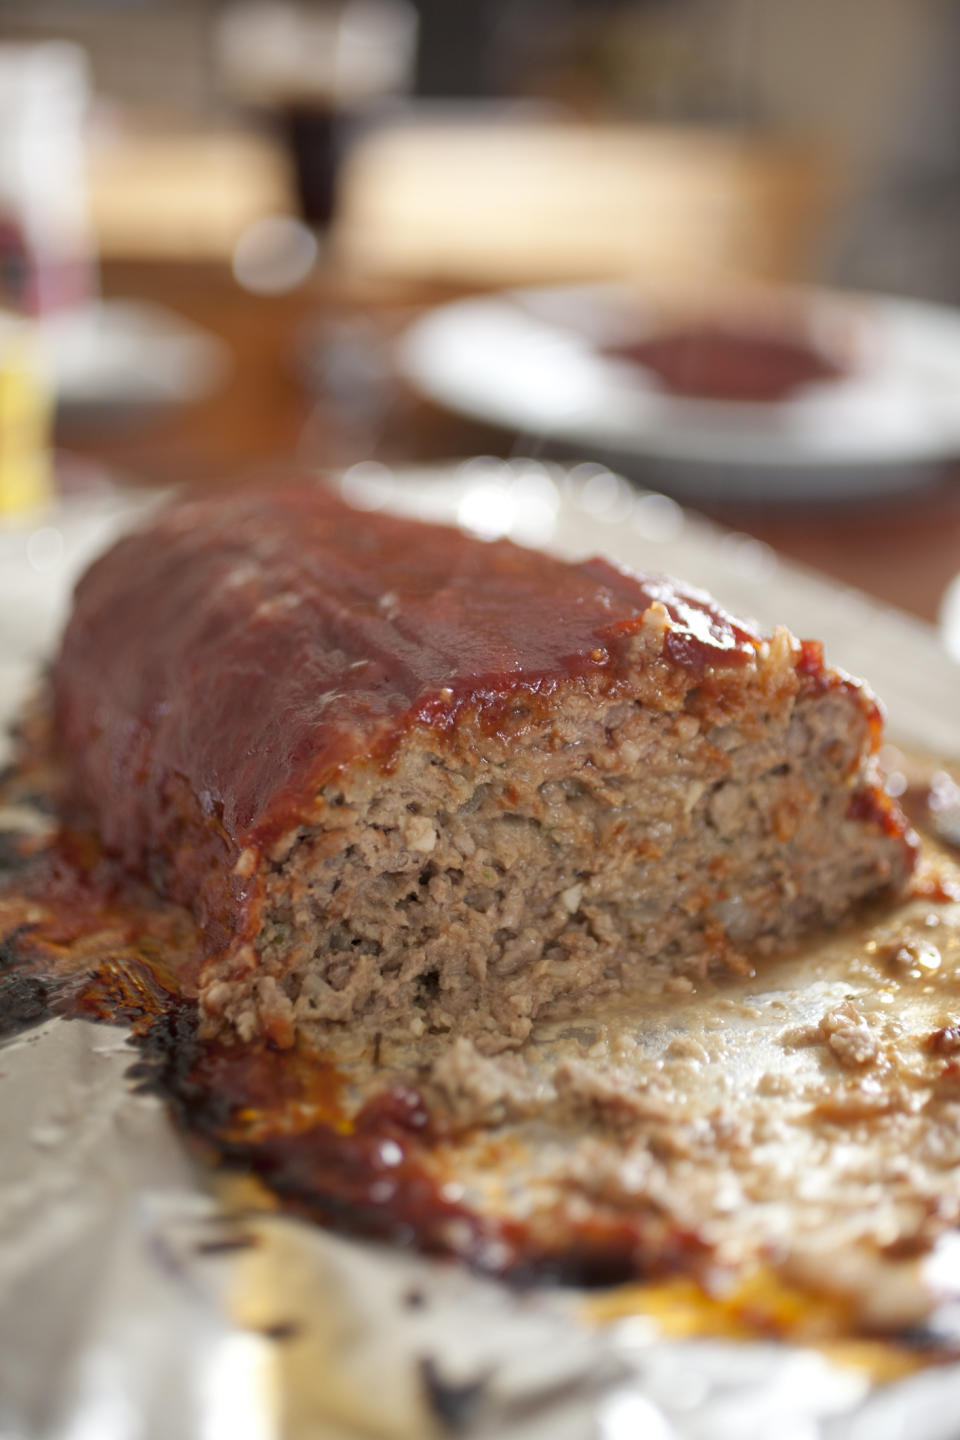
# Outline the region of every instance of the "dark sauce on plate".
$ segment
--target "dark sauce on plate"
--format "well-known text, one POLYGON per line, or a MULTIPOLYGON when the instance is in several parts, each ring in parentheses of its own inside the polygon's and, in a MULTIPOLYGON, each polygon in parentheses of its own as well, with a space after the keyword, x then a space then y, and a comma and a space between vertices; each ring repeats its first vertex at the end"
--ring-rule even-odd
POLYGON ((810 385, 837 381, 845 375, 845 368, 810 339, 716 323, 704 323, 656 333, 639 341, 608 347, 603 352, 651 374, 664 392, 680 398, 741 403, 778 403, 789 399, 810 385))

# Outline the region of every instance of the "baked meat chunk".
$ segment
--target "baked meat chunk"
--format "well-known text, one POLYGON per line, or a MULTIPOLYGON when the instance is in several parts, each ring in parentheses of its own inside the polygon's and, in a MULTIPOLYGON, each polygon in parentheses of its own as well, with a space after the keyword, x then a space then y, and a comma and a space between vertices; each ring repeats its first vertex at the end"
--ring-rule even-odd
POLYGON ((195 912, 204 949, 196 981, 207 1022, 289 1045, 298 1031, 328 1025, 467 1033, 487 1052, 524 1041, 536 1016, 580 1008, 604 990, 650 986, 768 953, 841 916, 860 898, 903 886, 914 862, 914 839, 874 775, 881 722, 877 704, 862 684, 825 666, 819 645, 735 621, 702 593, 666 579, 637 576, 600 559, 572 565, 503 541, 487 544, 454 530, 352 509, 324 488, 296 483, 181 499, 99 559, 80 582, 53 676, 56 727, 77 811, 92 820, 108 853, 195 912))

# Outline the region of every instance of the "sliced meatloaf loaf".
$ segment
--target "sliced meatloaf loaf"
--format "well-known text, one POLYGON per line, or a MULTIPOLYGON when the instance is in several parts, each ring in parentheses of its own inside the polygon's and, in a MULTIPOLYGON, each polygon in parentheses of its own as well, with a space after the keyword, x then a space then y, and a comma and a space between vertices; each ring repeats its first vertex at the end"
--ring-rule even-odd
POLYGON ((819 646, 779 630, 769 637, 729 617, 704 595, 668 580, 640 577, 599 559, 574 566, 506 542, 482 543, 455 530, 355 511, 315 484, 293 484, 179 501, 101 558, 82 579, 54 673, 55 718, 76 805, 93 820, 108 852, 195 912, 205 952, 196 983, 208 1021, 288 1045, 298 1029, 319 1025, 467 1032, 487 1051, 524 1040, 536 1015, 584 1005, 592 994, 631 983, 648 986, 772 950, 814 926, 835 921, 859 898, 903 885, 914 860, 913 838, 873 775, 881 717, 864 686, 824 666, 819 646))

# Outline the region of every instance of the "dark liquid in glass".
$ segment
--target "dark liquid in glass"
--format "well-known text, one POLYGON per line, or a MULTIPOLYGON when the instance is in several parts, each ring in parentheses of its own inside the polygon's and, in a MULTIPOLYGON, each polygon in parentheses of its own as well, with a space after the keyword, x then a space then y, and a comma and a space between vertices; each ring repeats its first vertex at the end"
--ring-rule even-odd
POLYGON ((343 150, 346 116, 331 103, 326 105, 321 101, 287 103, 281 110, 281 123, 292 159, 299 203, 302 217, 311 226, 322 229, 329 228, 335 213, 337 176, 343 150))

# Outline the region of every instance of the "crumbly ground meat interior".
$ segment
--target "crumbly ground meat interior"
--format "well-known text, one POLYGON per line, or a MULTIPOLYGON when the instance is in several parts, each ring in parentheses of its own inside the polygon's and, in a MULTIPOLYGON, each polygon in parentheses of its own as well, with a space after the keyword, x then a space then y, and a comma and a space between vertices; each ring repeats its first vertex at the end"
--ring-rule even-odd
POLYGON ((835 922, 858 899, 903 878, 902 846, 878 828, 848 817, 851 796, 864 779, 865 715, 843 689, 783 701, 758 686, 727 725, 697 715, 695 705, 660 711, 631 696, 599 700, 574 687, 557 698, 548 717, 512 736, 490 736, 475 728, 442 746, 434 733, 410 734, 389 774, 374 766, 355 767, 321 796, 323 823, 302 828, 272 855, 256 970, 212 994, 242 1034, 256 1025, 257 1006, 287 1007, 297 1028, 330 1027, 468 1034, 486 1054, 524 1042, 535 1016, 573 1012, 587 1000, 624 987, 659 989, 673 976, 702 976, 712 963, 736 969, 818 925, 835 922))

